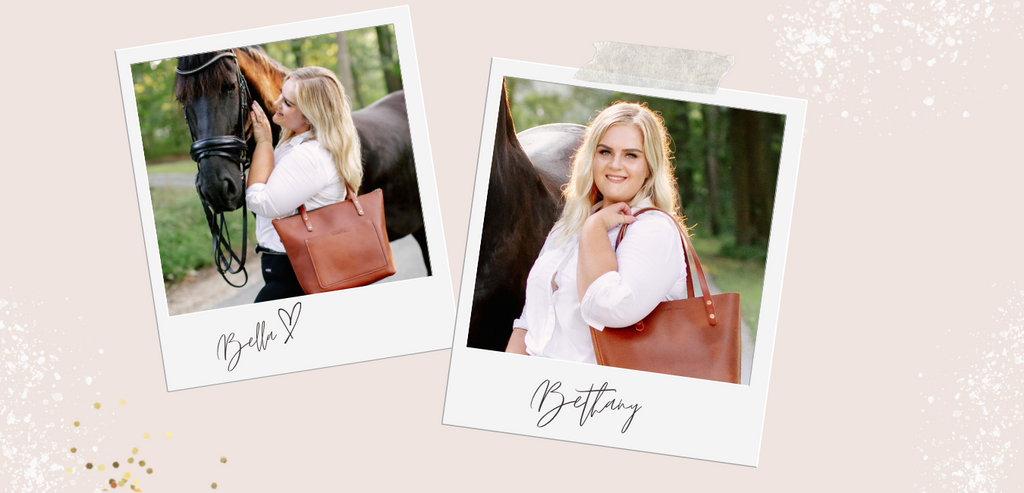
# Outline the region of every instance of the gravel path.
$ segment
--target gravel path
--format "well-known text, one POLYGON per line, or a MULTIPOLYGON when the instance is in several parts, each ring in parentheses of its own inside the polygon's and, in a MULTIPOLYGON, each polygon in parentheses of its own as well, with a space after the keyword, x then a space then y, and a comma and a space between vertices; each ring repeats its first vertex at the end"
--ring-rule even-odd
POLYGON ((188 174, 168 173, 154 173, 148 175, 148 178, 150 187, 174 187, 195 188, 195 173, 188 174))
MULTIPOLYGON (((196 274, 187 278, 167 291, 168 310, 170 315, 175 315, 241 305, 251 304, 264 284, 260 271, 260 257, 251 249, 247 255, 246 269, 249 274, 248 282, 241 288, 235 288, 227 284, 213 267, 206 268, 196 274)), ((427 274, 418 243, 411 235, 390 242, 398 273, 378 282, 385 283, 426 276, 427 274)), ((240 283, 243 276, 231 276, 233 282, 240 283)))

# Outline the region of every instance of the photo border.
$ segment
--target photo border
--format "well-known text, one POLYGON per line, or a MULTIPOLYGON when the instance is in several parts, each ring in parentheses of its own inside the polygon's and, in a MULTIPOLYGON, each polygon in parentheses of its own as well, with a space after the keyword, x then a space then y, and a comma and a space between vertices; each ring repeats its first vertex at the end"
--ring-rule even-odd
POLYGON ((478 161, 443 418, 443 424, 751 466, 757 466, 794 201, 798 165, 806 112, 806 100, 720 89, 713 95, 589 82, 572 78, 576 69, 494 58, 491 63, 478 161), (510 77, 786 115, 756 343, 749 386, 541 358, 532 358, 467 347, 468 327, 471 313, 502 83, 505 77, 510 77), (612 399, 623 406, 602 409, 612 399), (608 385, 603 395, 590 391, 608 385))
POLYGON ((171 391, 449 348, 454 322, 453 296, 419 73, 408 7, 396 7, 119 50, 115 54, 137 192, 167 390, 171 391), (158 248, 155 223, 131 70, 133 64, 219 50, 359 29, 390 24, 394 25, 430 258, 433 274, 425 277, 261 303, 169 316, 158 248), (240 356, 232 371, 226 368, 237 347, 240 356))

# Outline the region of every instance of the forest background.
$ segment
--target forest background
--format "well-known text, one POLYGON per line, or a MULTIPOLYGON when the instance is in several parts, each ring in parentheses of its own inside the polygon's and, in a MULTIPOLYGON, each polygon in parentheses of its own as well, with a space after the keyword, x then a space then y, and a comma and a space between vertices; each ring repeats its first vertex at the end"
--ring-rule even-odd
POLYGON ((551 123, 574 123, 587 125, 600 110, 617 101, 640 102, 662 115, 670 135, 681 209, 706 272, 711 275, 722 292, 740 292, 742 317, 755 338, 770 232, 786 116, 684 101, 645 97, 633 94, 511 78, 505 78, 516 132, 551 123))
MULTIPOLYGON (((176 58, 134 64, 131 68, 152 200, 162 272, 166 289, 198 274, 200 270, 211 267, 213 262, 210 231, 202 208, 192 184, 197 170, 196 164, 189 157, 191 139, 181 108, 174 95, 176 58)), ((345 88, 354 110, 364 108, 386 95, 403 88, 401 70, 393 24, 276 42, 259 45, 273 58, 291 70, 306 66, 320 66, 334 71, 345 88)), ((231 238, 239 238, 242 230, 242 210, 226 213, 231 238)), ((255 221, 249 220, 247 228, 249 246, 255 246, 255 221)))

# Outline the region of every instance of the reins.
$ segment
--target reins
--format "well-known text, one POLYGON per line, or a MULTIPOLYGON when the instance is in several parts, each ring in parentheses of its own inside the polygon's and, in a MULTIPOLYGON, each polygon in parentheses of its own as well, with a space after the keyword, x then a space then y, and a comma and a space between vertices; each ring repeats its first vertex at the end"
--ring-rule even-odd
POLYGON ((214 156, 222 157, 239 165, 243 188, 246 178, 245 174, 251 162, 251 157, 247 155, 248 148, 244 133, 247 114, 251 100, 246 81, 237 63, 237 56, 231 51, 220 53, 199 67, 191 70, 174 69, 181 76, 191 75, 203 70, 222 58, 234 58, 236 62, 235 70, 239 94, 240 109, 236 135, 224 136, 215 136, 197 140, 195 132, 183 106, 183 112, 193 142, 190 148, 190 156, 197 164, 196 189, 201 201, 213 239, 213 251, 216 268, 226 282, 233 287, 240 288, 247 284, 248 276, 245 266, 247 250, 247 209, 243 201, 242 212, 242 247, 240 256, 232 249, 226 218, 223 212, 215 213, 200 188, 201 160, 207 157, 214 156), (227 274, 239 274, 244 274, 243 282, 236 285, 228 279, 227 274))

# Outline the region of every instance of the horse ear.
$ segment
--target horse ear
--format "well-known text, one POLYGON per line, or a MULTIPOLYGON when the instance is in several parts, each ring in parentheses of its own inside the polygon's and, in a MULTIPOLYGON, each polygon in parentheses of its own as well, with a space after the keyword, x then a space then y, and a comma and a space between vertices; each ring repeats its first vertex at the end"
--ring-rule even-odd
POLYGON ((499 118, 497 128, 498 135, 504 133, 509 141, 518 143, 518 139, 516 135, 514 124, 510 110, 507 93, 507 87, 503 78, 502 90, 500 97, 499 118))

